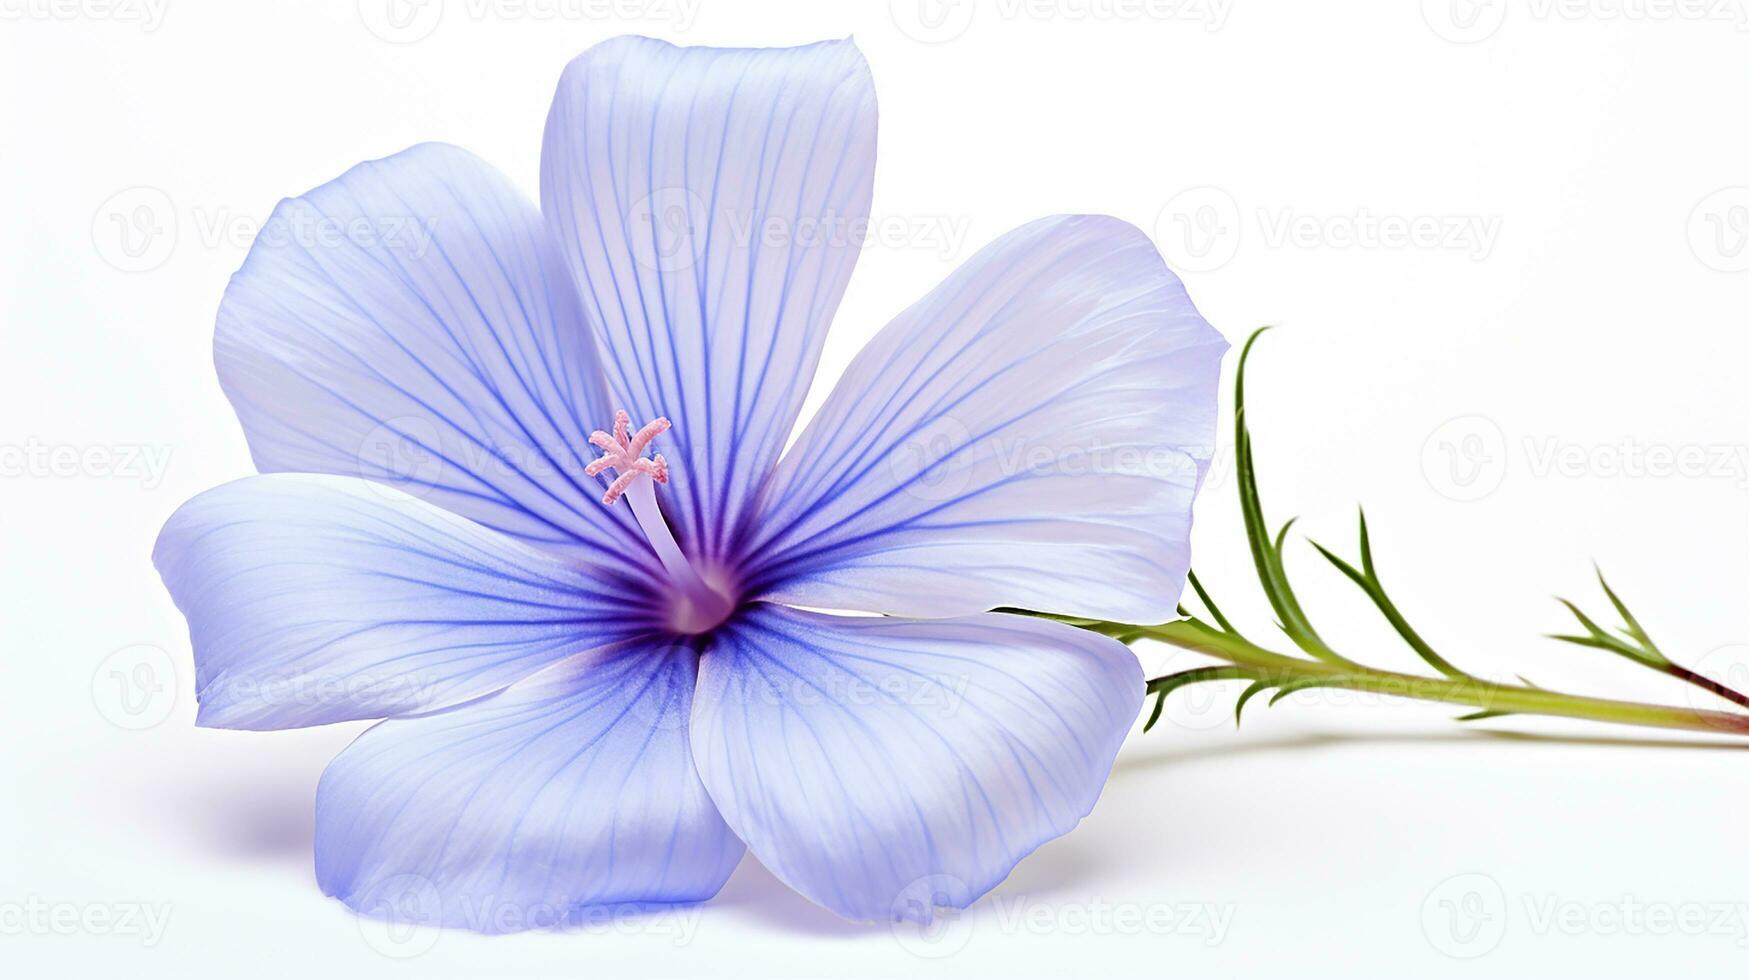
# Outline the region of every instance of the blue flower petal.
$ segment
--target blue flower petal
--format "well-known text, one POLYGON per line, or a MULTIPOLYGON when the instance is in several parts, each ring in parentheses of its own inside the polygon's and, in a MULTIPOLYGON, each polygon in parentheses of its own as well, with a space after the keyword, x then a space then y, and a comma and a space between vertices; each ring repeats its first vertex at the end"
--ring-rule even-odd
POLYGON ((856 359, 772 477, 759 527, 759 567, 748 576, 766 598, 800 605, 921 616, 958 615, 1010 605, 1139 623, 1171 618, 1188 568, 1192 501, 1213 453, 1220 358, 1228 345, 1198 314, 1178 281, 1140 230, 1110 217, 1066 216, 1029 223, 982 250, 944 283, 885 328, 856 359))
POLYGON ((851 41, 831 42, 790 49, 681 48, 646 38, 622 37, 580 55, 564 72, 545 127, 541 202, 583 290, 587 312, 600 334, 611 390, 637 422, 667 415, 676 426, 664 445, 674 482, 663 503, 683 547, 694 556, 722 558, 753 511, 753 497, 788 438, 813 375, 824 335, 860 251, 867 224, 875 151, 876 107, 868 67, 851 41))
POLYGON ((323 890, 367 914, 494 933, 564 924, 585 907, 699 902, 717 893, 744 853, 744 845, 729 831, 698 779, 689 751, 687 730, 698 656, 686 648, 636 641, 568 659, 492 697, 434 715, 386 721, 365 733, 327 768, 317 792, 317 877, 323 890))
POLYGON ((588 557, 608 553, 655 564, 625 509, 609 510, 598 501, 605 484, 582 473, 595 454, 585 443, 588 432, 612 421, 600 364, 572 282, 535 206, 488 165, 459 148, 428 143, 354 169, 301 197, 282 202, 260 232, 220 307, 214 353, 221 382, 238 413, 259 470, 328 473, 382 481, 522 540, 588 557))
POLYGON ((204 493, 180 507, 162 530, 153 557, 191 629, 201 725, 222 728, 278 729, 428 710, 493 692, 579 651, 624 639, 638 630, 638 588, 614 574, 561 559, 387 487, 357 479, 320 475, 280 474, 247 478, 204 493))
POLYGON ((699 773, 728 823, 771 872, 807 897, 851 919, 928 919, 934 906, 964 907, 998 883, 1033 848, 1070 830, 1093 806, 1142 701, 1144 679, 1135 657, 1116 640, 1048 621, 998 614, 935 621, 841 617, 758 604, 730 625, 702 662, 693 718, 693 750, 699 773))

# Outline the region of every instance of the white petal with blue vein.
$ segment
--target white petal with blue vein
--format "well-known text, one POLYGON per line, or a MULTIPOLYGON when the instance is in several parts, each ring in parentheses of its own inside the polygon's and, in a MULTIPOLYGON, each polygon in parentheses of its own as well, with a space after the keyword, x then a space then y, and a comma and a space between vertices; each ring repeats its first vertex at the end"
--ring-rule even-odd
POLYGON ((219 312, 214 354, 221 382, 243 424, 257 467, 264 472, 315 472, 362 477, 391 485, 522 540, 589 558, 605 554, 654 563, 628 515, 601 507, 602 482, 581 472, 593 455, 586 434, 612 417, 599 360, 574 288, 537 209, 493 168, 458 147, 426 144, 353 168, 335 180, 276 207, 228 288, 219 312))
POLYGON ((655 641, 635 641, 573 657, 492 697, 437 714, 383 722, 350 745, 324 772, 317 796, 317 877, 324 890, 367 914, 381 914, 378 903, 409 892, 428 907, 413 909, 419 920, 490 933, 565 925, 586 909, 703 901, 718 892, 746 849, 723 822, 697 776, 689 751, 688 724, 698 661, 692 650, 655 641))
POLYGON ((389 488, 352 478, 299 473, 250 477, 208 491, 183 504, 162 530, 153 555, 161 575, 189 625, 195 660, 200 725, 226 728, 279 729, 428 710, 496 691, 574 653, 623 639, 636 631, 636 592, 618 574, 560 558, 389 488))
POLYGON ((855 359, 773 476, 758 524, 757 579, 765 598, 808 606, 920 616, 963 615, 1006 605, 1146 624, 1171 619, 1188 570, 1192 503, 1213 452, 1220 360, 1228 345, 1202 318, 1145 234, 1118 219, 1064 215, 1033 222, 999 238, 880 332, 855 359))
POLYGON ((872 78, 859 52, 849 40, 784 49, 683 48, 647 38, 621 37, 592 48, 565 69, 547 121, 542 154, 542 203, 602 338, 609 383, 618 401, 636 419, 671 418, 672 485, 663 504, 689 553, 721 558, 751 515, 754 495, 787 441, 814 373, 824 337, 866 235, 875 156, 876 110, 872 78))
POLYGON ((1024 855, 1074 827, 1096 802, 1119 747, 1139 712, 1145 682, 1134 654, 1110 638, 1045 620, 998 614, 932 621, 832 616, 760 604, 729 625, 702 661, 691 730, 698 771, 728 823, 772 873, 808 898, 851 919, 928 918, 936 904, 962 908, 1000 882, 1024 855))

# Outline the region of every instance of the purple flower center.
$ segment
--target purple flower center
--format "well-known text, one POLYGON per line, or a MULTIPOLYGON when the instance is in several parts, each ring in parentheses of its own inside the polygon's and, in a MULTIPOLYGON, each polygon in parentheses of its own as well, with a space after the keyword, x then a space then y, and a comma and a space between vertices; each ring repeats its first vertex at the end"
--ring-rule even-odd
POLYGON ((657 590, 668 599, 667 627, 684 634, 706 633, 723 623, 735 607, 735 588, 720 568, 695 568, 677 544, 655 498, 654 483, 668 483, 668 465, 661 453, 647 459, 643 454, 654 439, 671 428, 670 420, 661 416, 631 434, 629 413, 622 409, 615 412, 613 433, 596 429, 588 440, 603 453, 586 467, 585 474, 595 477, 611 467, 618 475, 602 496, 603 503, 610 506, 622 496, 627 498, 640 527, 668 574, 666 588, 657 590))

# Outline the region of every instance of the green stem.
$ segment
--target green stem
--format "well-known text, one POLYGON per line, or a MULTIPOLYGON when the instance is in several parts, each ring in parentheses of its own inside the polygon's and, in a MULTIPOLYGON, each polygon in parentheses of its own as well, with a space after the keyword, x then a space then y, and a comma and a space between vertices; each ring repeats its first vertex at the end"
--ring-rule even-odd
POLYGON ((1108 623, 1080 624, 1103 633, 1150 638, 1209 656, 1230 664, 1252 668, 1275 685, 1299 681, 1315 682, 1319 685, 1471 707, 1485 712, 1541 715, 1678 730, 1749 734, 1749 716, 1729 713, 1566 694, 1532 687, 1490 682, 1474 678, 1426 677, 1347 664, 1336 664, 1280 654, 1191 620, 1147 627, 1108 623))
POLYGON ((1749 707, 1749 697, 1720 683, 1674 663, 1667 663, 1659 670, 1671 676, 1737 704, 1749 707))
MULTIPOLYGON (((1308 656, 1280 654, 1251 643, 1229 623, 1194 573, 1188 580, 1217 625, 1211 625, 1179 607, 1184 620, 1150 627, 1036 613, 1130 643, 1146 637, 1208 655, 1222 663, 1151 679, 1146 690, 1156 699, 1147 727, 1158 721, 1165 698, 1180 687, 1209 681, 1243 679, 1251 682, 1235 703, 1235 722, 1247 702, 1262 691, 1276 689, 1271 704, 1292 692, 1316 687, 1355 690, 1474 708, 1458 720, 1469 721, 1515 714, 1531 714, 1689 731, 1749 734, 1749 714, 1651 704, 1558 693, 1528 684, 1501 684, 1474 677, 1440 656, 1408 622, 1379 581, 1364 513, 1360 520, 1360 568, 1355 567, 1320 545, 1317 550, 1369 596, 1380 612, 1418 655, 1443 676, 1427 677, 1366 667, 1337 653, 1314 631, 1289 582, 1282 552, 1290 521, 1272 536, 1264 516, 1245 404, 1245 374, 1249 357, 1262 329, 1246 342, 1240 356, 1234 401, 1237 482, 1246 536, 1257 575, 1283 633, 1308 656)), ((1643 627, 1599 572, 1599 583, 1624 622, 1623 637, 1607 632, 1573 603, 1564 601, 1585 632, 1555 636, 1564 642, 1603 649, 1749 708, 1749 696, 1673 663, 1654 644, 1643 627)))

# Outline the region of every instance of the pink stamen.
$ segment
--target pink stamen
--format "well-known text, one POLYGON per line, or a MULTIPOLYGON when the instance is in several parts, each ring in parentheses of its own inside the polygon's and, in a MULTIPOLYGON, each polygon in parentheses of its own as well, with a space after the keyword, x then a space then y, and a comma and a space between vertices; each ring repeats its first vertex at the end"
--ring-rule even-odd
POLYGON ((653 484, 668 484, 668 463, 660 453, 646 459, 643 454, 653 440, 671 428, 668 418, 658 418, 632 433, 629 414, 623 410, 616 411, 612 433, 598 430, 589 435, 589 443, 601 450, 603 455, 586 466, 585 473, 594 478, 612 467, 618 474, 602 496, 603 503, 610 506, 622 496, 626 497, 635 519, 666 572, 672 589, 669 625, 682 633, 697 633, 716 627, 733 611, 733 600, 723 591, 708 584, 693 567, 669 530, 655 496, 653 484), (654 483, 641 482, 639 476, 649 476, 654 483))
POLYGON ((644 458, 643 454, 653 440, 671 427, 670 421, 664 417, 653 420, 638 430, 635 435, 630 435, 630 415, 622 409, 615 413, 613 434, 598 429, 589 436, 589 443, 604 453, 585 468, 585 474, 594 477, 610 468, 617 470, 619 474, 603 494, 603 503, 611 506, 629 489, 639 475, 648 475, 658 484, 668 483, 668 471, 666 459, 659 453, 652 458, 644 458))

